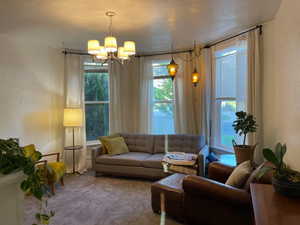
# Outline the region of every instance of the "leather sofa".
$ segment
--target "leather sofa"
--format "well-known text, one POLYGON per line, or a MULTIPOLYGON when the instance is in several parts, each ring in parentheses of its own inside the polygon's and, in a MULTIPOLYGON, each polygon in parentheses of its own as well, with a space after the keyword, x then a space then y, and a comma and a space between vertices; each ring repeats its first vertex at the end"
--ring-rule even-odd
MULTIPOLYGON (((101 146, 93 150, 92 159, 93 168, 96 172, 96 176, 104 174, 105 175, 110 175, 132 177, 137 177, 155 179, 159 179, 164 177, 167 175, 163 170, 161 161, 165 153, 165 136, 163 135, 128 134, 122 133, 121 135, 124 139, 129 149, 129 153, 118 155, 112 155, 104 154, 101 146)), ((198 173, 202 176, 205 172, 205 161, 206 157, 209 153, 209 149, 205 144, 205 140, 203 136, 189 135, 168 135, 168 152, 182 152, 199 154, 199 169, 198 173)))
POLYGON ((234 168, 216 162, 210 164, 208 171, 209 179, 203 177, 191 176, 187 176, 183 179, 184 201, 184 219, 187 224, 198 225, 204 224, 209 225, 253 225, 253 220, 251 200, 250 194, 247 190, 235 188, 224 184, 232 172, 234 168))

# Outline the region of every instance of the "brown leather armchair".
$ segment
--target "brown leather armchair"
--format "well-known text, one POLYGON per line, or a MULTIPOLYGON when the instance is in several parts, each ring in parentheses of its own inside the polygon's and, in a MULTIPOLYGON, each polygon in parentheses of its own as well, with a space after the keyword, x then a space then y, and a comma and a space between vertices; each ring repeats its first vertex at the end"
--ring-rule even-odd
POLYGON ((216 162, 210 164, 208 171, 208 175, 209 179, 197 176, 188 176, 183 179, 184 199, 184 208, 185 220, 187 224, 196 225, 248 225, 253 224, 251 198, 249 193, 245 190, 232 187, 224 184, 232 172, 234 168, 229 166, 224 165, 216 162))

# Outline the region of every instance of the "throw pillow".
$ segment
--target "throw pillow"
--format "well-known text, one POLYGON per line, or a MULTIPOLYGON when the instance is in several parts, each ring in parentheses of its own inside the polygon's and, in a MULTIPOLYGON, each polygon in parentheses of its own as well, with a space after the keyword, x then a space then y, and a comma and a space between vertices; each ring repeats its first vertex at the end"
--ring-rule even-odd
POLYGON ((106 140, 106 145, 108 152, 109 155, 117 155, 127 153, 129 152, 129 150, 127 146, 123 137, 118 137, 114 138, 110 138, 106 140))
POLYGON ((99 139, 102 145, 104 151, 102 152, 105 154, 109 153, 108 152, 108 147, 107 140, 111 139, 112 138, 120 137, 120 135, 118 134, 112 134, 108 136, 105 136, 99 137, 99 139))
POLYGON ((245 184, 253 169, 252 170, 252 165, 250 161, 246 161, 242 163, 235 168, 227 180, 225 184, 228 185, 238 188, 242 188, 245 184))

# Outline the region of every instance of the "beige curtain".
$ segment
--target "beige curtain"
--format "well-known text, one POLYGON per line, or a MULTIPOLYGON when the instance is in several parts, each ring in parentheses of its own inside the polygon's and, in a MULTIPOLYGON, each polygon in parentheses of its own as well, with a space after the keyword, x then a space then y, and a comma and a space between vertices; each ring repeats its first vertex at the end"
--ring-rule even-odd
POLYGON ((139 70, 139 59, 132 59, 131 61, 123 65, 116 62, 111 63, 109 67, 110 79, 110 106, 109 111, 110 129, 110 133, 127 132, 133 133, 137 132, 138 126, 138 94, 139 82, 138 78, 139 70))
POLYGON ((174 54, 174 58, 179 67, 176 77, 174 81, 175 101, 175 130, 177 134, 195 134, 199 133, 199 119, 197 114, 196 116, 196 106, 198 101, 195 97, 196 90, 192 83, 192 73, 195 67, 199 70, 199 57, 194 58, 192 54, 188 53, 174 54))
MULTIPOLYGON (((73 55, 69 54, 65 56, 65 107, 81 107, 84 113, 84 98, 83 69, 83 58, 78 55, 73 55)), ((75 128, 75 145, 82 145, 83 149, 79 151, 75 151, 76 171, 82 173, 86 171, 87 167, 86 137, 85 130, 85 126, 81 128, 75 128)), ((64 158, 67 168, 67 172, 72 172, 73 167, 72 162, 72 151, 68 151, 64 150, 64 158)), ((72 146, 73 137, 72 134, 72 128, 65 128, 65 146, 72 146)), ((85 121, 84 117, 82 121, 85 121)))
POLYGON ((260 48, 261 42, 261 36, 258 29, 248 33, 248 75, 248 79, 247 86, 248 84, 247 103, 247 111, 255 116, 259 126, 256 133, 249 136, 248 143, 250 144, 254 144, 258 143, 254 157, 255 161, 258 163, 262 162, 263 160, 261 148, 262 147, 261 138, 262 133, 261 131, 262 125, 261 114, 262 116, 261 87, 261 81, 262 83, 261 74, 261 64, 260 66, 261 58, 261 46, 260 48))
POLYGON ((210 140, 211 140, 210 136, 211 116, 211 92, 212 70, 212 52, 211 48, 205 48, 201 50, 200 59, 199 72, 200 70, 200 81, 198 86, 196 90, 196 96, 200 97, 199 98, 197 106, 196 104, 197 109, 196 114, 200 116, 200 118, 198 122, 199 126, 199 133, 205 136, 207 146, 208 145, 210 145, 210 140))
POLYGON ((153 86, 153 79, 152 66, 153 58, 151 57, 140 57, 139 59, 138 86, 139 84, 137 96, 138 94, 138 101, 138 132, 141 133, 150 134, 152 130, 152 120, 153 86))

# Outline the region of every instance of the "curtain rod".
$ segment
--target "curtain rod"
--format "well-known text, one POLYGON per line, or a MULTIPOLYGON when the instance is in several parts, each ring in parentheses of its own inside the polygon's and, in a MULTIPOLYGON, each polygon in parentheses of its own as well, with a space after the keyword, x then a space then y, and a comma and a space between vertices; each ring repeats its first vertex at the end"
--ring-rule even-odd
POLYGON ((144 57, 155 56, 160 55, 175 54, 182 53, 191 52, 194 50, 192 49, 187 49, 185 50, 181 50, 165 52, 149 53, 150 54, 145 53, 147 54, 136 55, 136 57, 144 57))
MULTIPOLYGON (((258 25, 254 27, 246 30, 242 32, 232 36, 226 38, 215 42, 213 42, 210 44, 205 45, 203 48, 209 48, 218 44, 234 38, 249 32, 254 30, 259 29, 260 30, 260 34, 262 34, 262 29, 263 25, 258 25)), ((183 53, 187 52, 191 52, 194 50, 192 49, 188 49, 184 50, 178 50, 166 52, 162 52, 152 53, 142 55, 137 55, 134 57, 147 57, 160 55, 173 54, 183 53)), ((61 52, 66 55, 69 54, 83 55, 87 55, 91 56, 92 55, 86 52, 79 52, 75 50, 69 49, 63 49, 65 50, 61 52)))
POLYGON ((246 30, 237 34, 223 39, 215 42, 213 42, 210 44, 205 45, 204 48, 209 48, 218 44, 234 38, 249 32, 254 30, 258 29, 260 30, 260 34, 262 34, 262 29, 263 25, 258 25, 254 27, 246 30))

